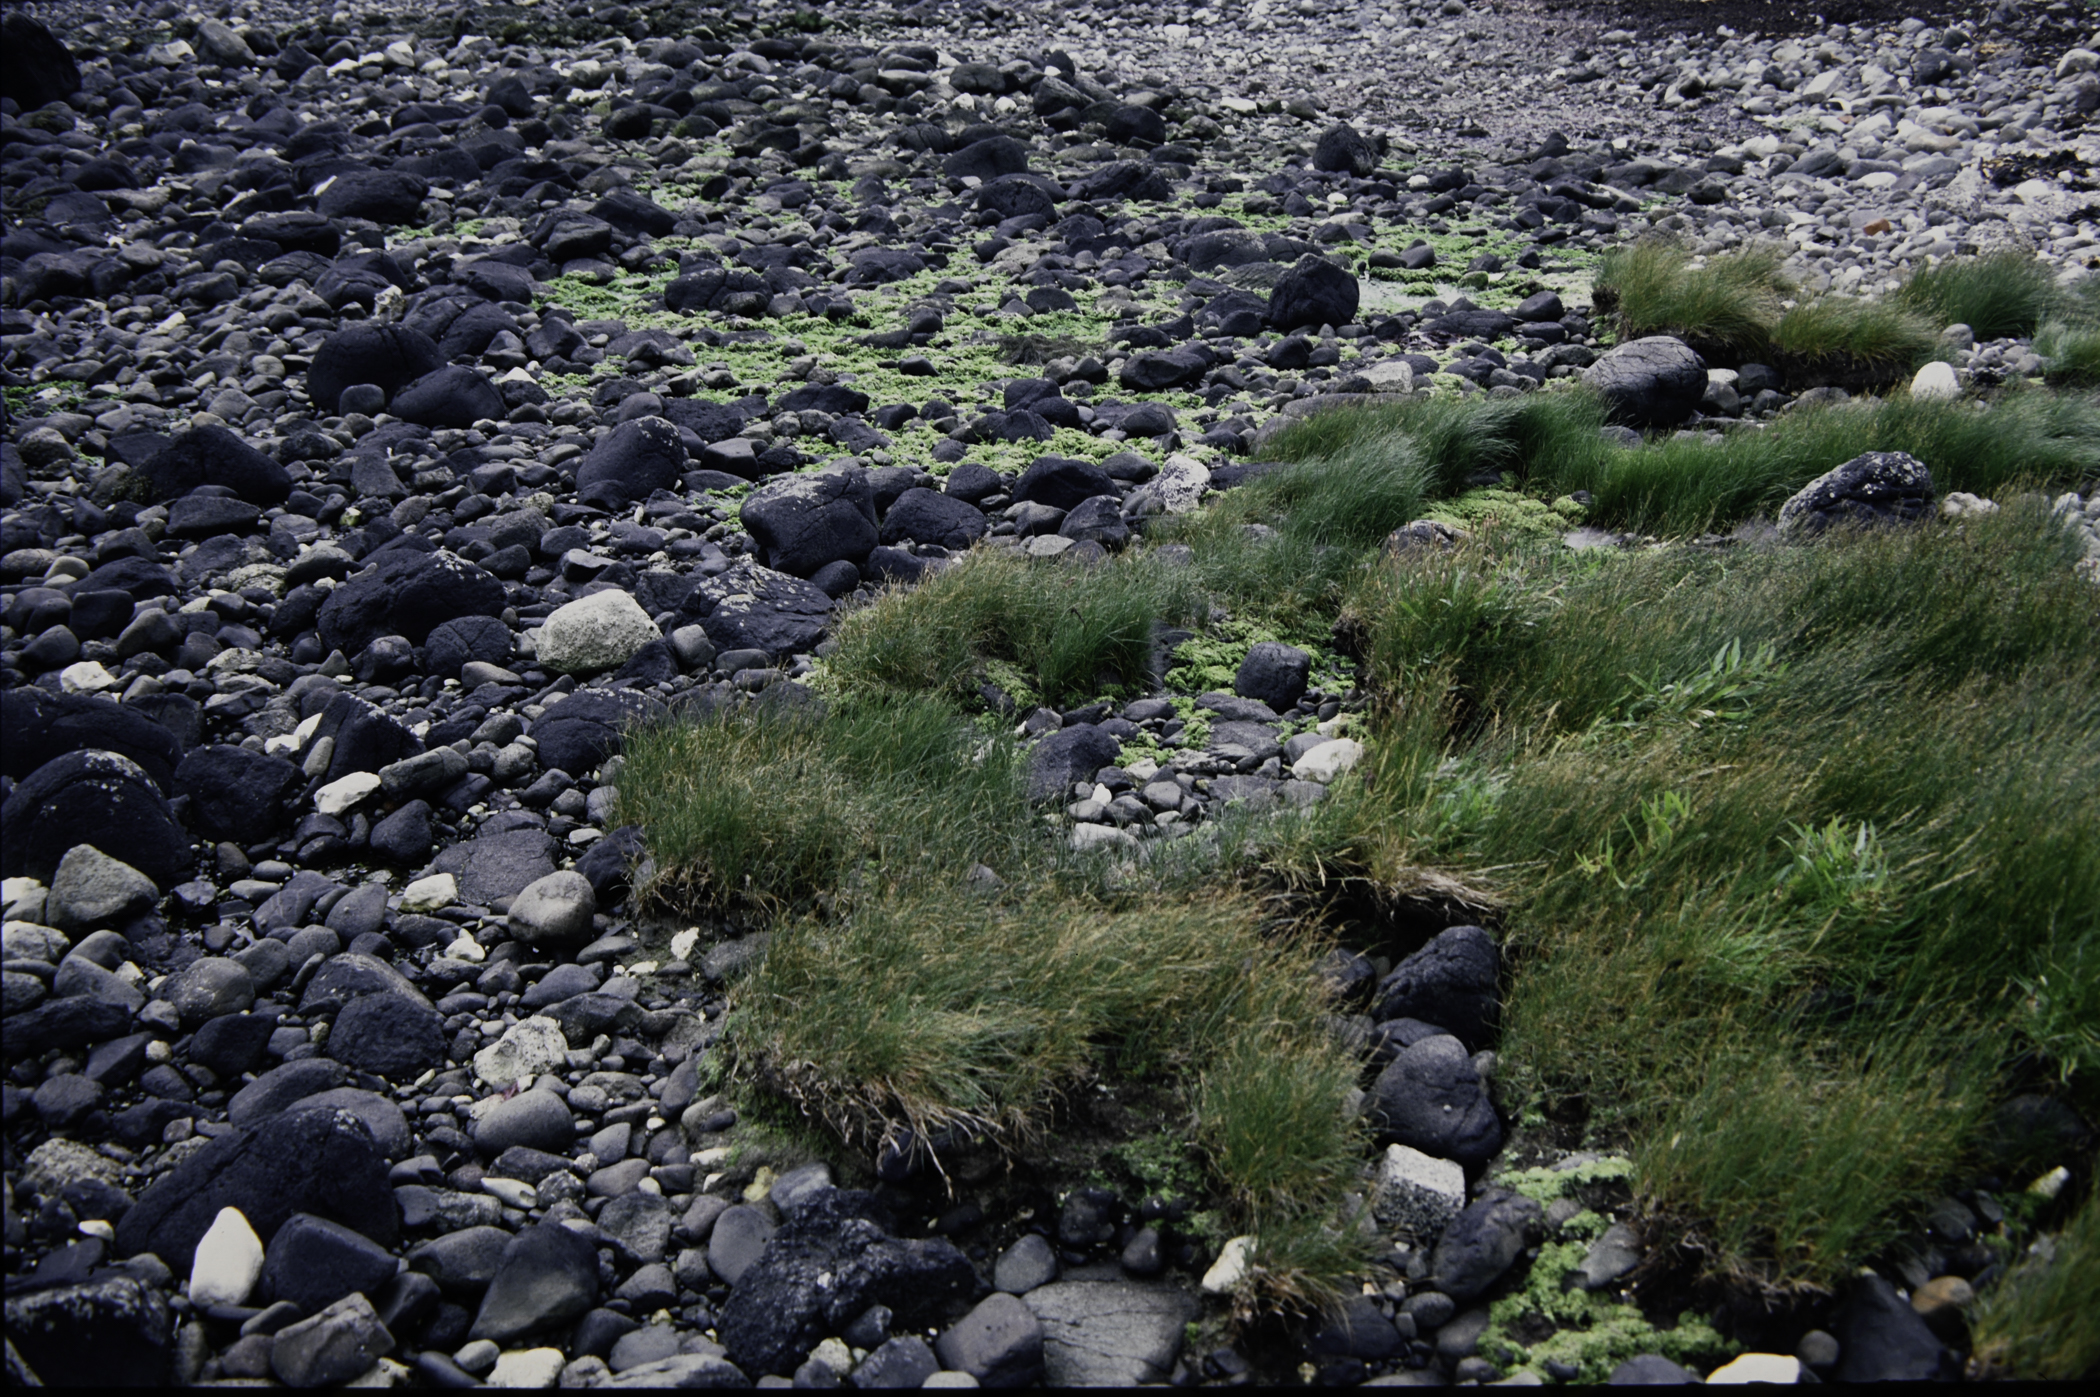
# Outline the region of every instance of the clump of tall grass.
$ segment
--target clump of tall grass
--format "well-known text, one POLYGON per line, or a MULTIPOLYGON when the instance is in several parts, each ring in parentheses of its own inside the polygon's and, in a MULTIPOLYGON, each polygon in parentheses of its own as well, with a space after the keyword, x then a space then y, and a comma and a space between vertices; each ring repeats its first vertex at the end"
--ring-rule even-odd
POLYGON ((1785 254, 1777 245, 1761 244, 1709 258, 1702 267, 1693 267, 1691 255, 1680 245, 1668 239, 1645 239, 1605 253, 1596 275, 1594 297, 1597 308, 1610 314, 1620 340, 1659 334, 1677 335, 1709 358, 1740 362, 1765 353, 1783 299, 1793 287, 1782 271, 1785 254))
MULTIPOLYGON (((2100 315, 2091 320, 2080 322, 2052 320, 2044 324, 2036 334, 2033 343, 2034 352, 2044 360, 2045 380, 2052 385, 2073 388, 2100 388, 2100 315)), ((2095 285, 2100 285, 2100 278, 2094 278, 2095 285)))
POLYGON ((1892 297, 1899 304, 1928 317, 1937 327, 1967 323, 1980 341, 2031 335, 2059 303, 2060 295, 2053 270, 2029 251, 2006 249, 1977 256, 1952 258, 1912 273, 1892 297))
POLYGON ((2075 395, 2019 392, 1989 406, 1899 398, 1812 407, 1794 411, 1754 431, 1732 432, 1717 442, 1701 437, 1669 438, 1629 449, 1602 439, 1603 406, 1595 395, 1576 387, 1501 399, 1430 399, 1330 412, 1281 432, 1272 445, 1278 457, 1297 463, 1235 490, 1203 519, 1184 524, 1174 538, 1220 538, 1250 522, 1269 523, 1284 539, 1365 549, 1484 472, 1502 472, 1545 499, 1587 490, 1592 523, 1652 533, 1692 533, 1769 513, 1813 478, 1867 451, 1906 451, 1928 464, 1940 489, 1992 494, 2021 481, 2072 486, 2100 478, 2100 403, 2075 395))
POLYGON ((1907 374, 1932 353, 1937 341, 1933 328, 1921 315, 1893 301, 1826 295, 1802 301, 1785 312, 1772 329, 1771 344, 1791 386, 1799 388, 1814 380, 1854 387, 1886 385, 1907 374))
POLYGON ((1090 570, 981 550, 912 589, 892 589, 840 620, 829 668, 833 681, 845 694, 934 693, 956 698, 974 698, 989 662, 1004 662, 1022 669, 1037 694, 1054 703, 1140 685, 1148 669, 1156 625, 1202 615, 1200 592, 1190 574, 1143 555, 1121 559, 1110 566, 1090 570))
MULTIPOLYGON (((1326 1026, 1333 1007, 1316 967, 1322 946, 1235 888, 1228 860, 1193 838, 1120 872, 1071 851, 1029 808, 1016 744, 988 736, 942 698, 875 693, 815 712, 754 708, 631 734, 620 785, 619 818, 641 824, 656 871, 646 893, 693 907, 735 910, 774 930, 765 956, 733 990, 730 1044, 739 1080, 865 1150, 911 1134, 924 1141, 954 1128, 1012 1150, 1040 1137, 1070 1093, 1111 1081, 1164 1079, 1191 1105, 1189 1136, 1234 1229, 1263 1239, 1245 1304, 1300 1306, 1332 1300, 1341 1275, 1365 1261, 1362 1240, 1339 1216, 1365 1145, 1345 1105, 1358 1062, 1326 1026)), ((1219 844, 1233 844, 1244 831, 1226 820, 1219 844)))
POLYGON ((962 724, 949 704, 923 696, 882 695, 841 704, 819 715, 757 706, 693 722, 668 722, 629 736, 618 798, 620 820, 643 826, 657 872, 649 893, 703 907, 789 908, 840 888, 851 879, 878 888, 930 878, 954 883, 974 862, 1009 862, 1033 838, 1016 751, 1009 739, 989 739, 962 724), (944 817, 927 821, 928 801, 937 801, 944 817))
POLYGON ((1717 443, 1696 437, 1667 439, 1636 448, 1601 449, 1573 440, 1562 453, 1532 459, 1524 476, 1532 488, 1549 495, 1585 490, 1591 494, 1590 517, 1600 524, 1643 532, 1684 533, 1723 527, 1760 513, 1767 515, 1813 478, 1867 451, 1906 451, 1929 466, 1937 489, 1991 495, 2022 482, 2073 486, 2100 478, 2100 403, 2081 397, 2038 392, 2011 394, 1985 409, 1973 403, 1921 401, 1905 397, 1824 406, 1791 412, 1759 430, 1730 433, 1717 443))
POLYGON ((1148 897, 1113 906, 1041 889, 1029 897, 923 896, 863 900, 836 919, 806 918, 783 929, 737 992, 734 1047, 742 1074, 862 1148, 957 1130, 1016 1149, 1052 1128, 1060 1099, 1109 1075, 1159 1075, 1182 1082, 1194 1109, 1192 1137, 1229 1206, 1233 1226, 1262 1238, 1249 1296, 1299 1305, 1331 1299, 1337 1277, 1365 1260, 1362 1242, 1339 1226, 1335 1206, 1355 1175, 1365 1142, 1344 1108, 1358 1065, 1325 1024, 1330 1007, 1315 971, 1315 946, 1304 937, 1265 935, 1255 902, 1226 890, 1191 899, 1148 897))
POLYGON ((2002 1065, 2024 1051, 2065 1055, 2065 1072, 2096 1070, 2086 995, 2027 993, 2100 954, 2100 639, 2089 587, 2070 570, 2076 546, 2037 503, 1982 520, 1722 557, 1677 550, 1612 559, 1544 554, 1498 562, 1467 551, 1375 569, 1350 599, 1383 703, 1358 848, 1370 875, 1431 861, 1502 893, 1514 970, 1502 1050, 1517 1083, 1579 1098, 1641 1142, 1644 1196, 1706 1246, 1715 1269, 1779 1287, 1826 1285, 1890 1235, 1896 1220, 1970 1148, 2002 1065))

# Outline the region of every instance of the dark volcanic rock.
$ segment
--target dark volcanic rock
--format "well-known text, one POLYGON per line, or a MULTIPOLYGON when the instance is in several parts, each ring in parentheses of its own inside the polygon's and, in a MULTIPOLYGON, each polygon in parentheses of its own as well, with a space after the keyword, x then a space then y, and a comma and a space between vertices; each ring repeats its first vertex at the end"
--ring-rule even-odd
POLYGON ((1466 926, 1447 929, 1418 951, 1407 957, 1380 983, 1372 1015, 1377 1021, 1410 1018, 1437 1025, 1461 1040, 1470 1051, 1488 1046, 1497 1009, 1498 949, 1489 934, 1479 927, 1466 926))
POLYGON ((549 709, 532 728, 543 766, 582 777, 620 749, 622 732, 629 725, 650 715, 652 709, 638 696, 617 691, 588 691, 575 694, 549 709))
POLYGON ((215 744, 188 752, 175 772, 174 793, 189 797, 190 820, 202 835, 249 844, 267 838, 282 828, 305 780, 300 768, 284 758, 228 744, 215 744))
POLYGON ((867 1217, 867 1195, 831 1191, 807 1202, 770 1238, 756 1262, 746 1271, 720 1313, 717 1330, 732 1362, 750 1374, 791 1374, 817 1343, 875 1304, 886 1305, 903 1325, 922 1322, 950 1299, 969 1297, 979 1281, 967 1258, 944 1240, 899 1241, 867 1217))
POLYGON ((400 418, 426 427, 464 429, 481 420, 501 420, 506 415, 503 400, 493 384, 477 370, 463 365, 449 365, 417 378, 404 386, 393 398, 389 409, 400 418))
POLYGON ((599 1292, 598 1258, 591 1239, 550 1221, 519 1232, 505 1248, 473 1324, 471 1337, 507 1344, 539 1328, 562 1324, 580 1317, 596 1303, 599 1292))
POLYGON ((1869 1275, 1855 1279, 1832 1327, 1839 1342, 1840 1359, 1833 1375, 1838 1382, 1928 1381, 1940 1375, 1942 1345, 1925 1321, 1885 1278, 1869 1275))
POLYGON ((324 645, 355 655, 380 636, 400 635, 418 644, 438 625, 466 615, 500 615, 507 601, 502 584, 481 568, 444 551, 429 554, 401 551, 383 552, 373 565, 333 589, 319 611, 317 625, 324 645))
POLYGON ((1091 781, 1100 769, 1115 764, 1122 746, 1112 734, 1093 724, 1076 724, 1045 736, 1029 755, 1029 796, 1034 801, 1061 801, 1068 798, 1073 784, 1082 780, 1091 781))
POLYGON ((329 1055, 351 1069, 394 1081, 410 1081, 426 1069, 444 1065, 443 1021, 434 1008, 398 994, 378 993, 355 997, 339 1011, 326 1045, 329 1055))
POLYGON ((687 465, 687 454, 675 424, 662 417, 646 416, 621 423, 589 452, 577 472, 577 493, 584 501, 615 509, 648 497, 651 491, 676 487, 687 465))
MULTIPOLYGON (((35 19, 17 9, 10 9, 0 24, 0 91, 18 102, 25 112, 62 100, 81 90, 79 67, 65 44, 35 19)), ((46 1377, 46 1382, 59 1383, 65 1379, 46 1377)))
POLYGON ((388 1246, 398 1235, 399 1219, 384 1160, 365 1125, 351 1114, 327 1109, 298 1109, 271 1117, 253 1129, 219 1137, 147 1188, 117 1226, 117 1246, 127 1256, 151 1250, 180 1274, 186 1274, 198 1243, 223 1206, 239 1207, 267 1249, 273 1235, 294 1213, 306 1212, 347 1225, 388 1246))
POLYGON ((1491 1188, 1445 1226, 1431 1259, 1437 1289, 1463 1305, 1485 1293, 1517 1260, 1543 1229, 1543 1210, 1536 1201, 1504 1190, 1491 1188))
POLYGON ((1014 485, 1012 495, 1016 502, 1035 502, 1066 511, 1089 498, 1115 493, 1113 480, 1097 465, 1088 461, 1046 455, 1033 462, 1014 485))
POLYGON ((264 455, 224 426, 201 426, 182 433, 140 468, 140 473, 157 499, 175 499, 202 485, 224 486, 244 501, 261 506, 281 505, 291 492, 291 479, 284 466, 264 455))
POLYGON ((130 759, 165 789, 170 787, 183 752, 173 733, 132 706, 115 704, 87 695, 57 695, 33 686, 0 691, 0 770, 20 781, 48 762, 71 751, 105 750, 130 759))
POLYGON ((307 376, 307 393, 319 412, 335 413, 343 389, 358 384, 375 384, 390 396, 407 384, 444 366, 444 358, 429 334, 404 326, 357 322, 329 335, 315 356, 307 376))
MULTIPOLYGON (((173 1320, 166 1298, 157 1289, 130 1275, 107 1273, 81 1282, 8 1295, 5 1305, 6 1334, 11 1358, 16 1350, 46 1387, 120 1388, 156 1386, 168 1383, 173 1320)), ((10 1387, 17 1380, 10 1362, 10 1387)))
POLYGON ((1472 1166, 1484 1164, 1502 1144, 1502 1126, 1462 1043, 1446 1033, 1421 1040, 1397 1054, 1374 1083, 1367 1111, 1378 1128, 1381 1143, 1397 1142, 1428 1154, 1472 1166))
POLYGON ((77 844, 89 844, 145 873, 164 889, 181 881, 192 857, 191 844, 158 788, 136 763, 108 751, 80 751, 53 758, 15 786, 0 811, 0 866, 7 876, 27 875, 48 883, 66 852, 77 844))
POLYGON ((1920 522, 1932 518, 1935 496, 1931 475, 1924 463, 1903 452, 1868 452, 1849 460, 1807 484, 1783 504, 1779 513, 1779 529, 1783 535, 1803 537, 1816 535, 1830 529, 1920 522))
POLYGON ((555 841, 540 829, 519 829, 484 835, 444 850, 433 862, 433 871, 453 873, 458 882, 462 900, 484 906, 498 898, 511 898, 537 879, 554 871, 555 841))
POLYGON ((1277 282, 1271 294, 1268 315, 1270 325, 1283 332, 1303 327, 1340 326, 1354 320, 1360 301, 1360 289, 1354 276, 1320 256, 1307 253, 1277 282))
POLYGON ((829 621, 833 599, 813 583, 739 559, 728 571, 702 580, 687 597, 686 610, 698 613, 707 636, 720 650, 757 649, 776 656, 808 651, 822 639, 829 621))
POLYGON ((260 1280, 264 1294, 274 1300, 290 1300, 312 1314, 353 1292, 377 1294, 380 1286, 395 1275, 396 1261, 386 1249, 360 1233, 328 1219, 298 1212, 286 1220, 267 1245, 265 1265, 260 1280))
POLYGON ((1708 382, 1705 362, 1683 341, 1665 336, 1652 336, 1617 345, 1584 371, 1583 380, 1605 398, 1614 421, 1636 428, 1675 426, 1698 409, 1708 382))
POLYGON ((789 477, 755 492, 741 507, 741 520, 764 550, 768 567, 804 579, 831 562, 863 560, 879 541, 873 498, 865 470, 849 469, 789 477))

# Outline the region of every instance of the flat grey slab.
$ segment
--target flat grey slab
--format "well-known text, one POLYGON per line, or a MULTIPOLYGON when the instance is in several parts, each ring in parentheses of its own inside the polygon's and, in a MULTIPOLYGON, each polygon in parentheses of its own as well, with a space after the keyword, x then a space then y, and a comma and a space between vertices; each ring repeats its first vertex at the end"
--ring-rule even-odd
POLYGON ((1138 1284, 1120 1280, 1066 1280, 1038 1287, 1021 1298, 1043 1324, 1046 1386, 1127 1386, 1166 1380, 1181 1349, 1186 1324, 1197 1316, 1200 1307, 1192 1296, 1172 1286, 1138 1284))

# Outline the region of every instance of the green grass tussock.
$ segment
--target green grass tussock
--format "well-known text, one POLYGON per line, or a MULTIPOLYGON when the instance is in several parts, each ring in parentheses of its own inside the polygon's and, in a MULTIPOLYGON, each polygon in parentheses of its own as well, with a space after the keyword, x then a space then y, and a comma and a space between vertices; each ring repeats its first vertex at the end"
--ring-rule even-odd
POLYGON ((2053 270, 2030 252, 2008 249, 1978 256, 1953 258, 1914 272, 1895 293, 1894 301, 1929 318, 1934 327, 1968 324, 1979 341, 2031 335, 2061 299, 2053 270))
POLYGON ((1371 873, 1437 861, 1509 898, 1508 943, 1518 968, 1505 1012, 1505 1058, 1535 1089, 1578 1096, 1637 1137, 1646 1199, 1708 1248, 1714 1268, 1777 1286, 1825 1285, 1891 1235, 1904 1207, 1941 1182, 1970 1144, 2002 1063, 2021 1051, 2046 1052, 2069 1073, 2096 1068, 2091 970, 2100 950, 2100 639, 2089 588, 2070 571, 2071 543, 2037 505, 1980 521, 1723 558, 1673 552, 1608 560, 1546 556, 1498 569, 1467 553, 1385 569, 1351 596, 1387 709, 1367 786, 1383 804, 1359 842, 1371 873))
POLYGON ((848 696, 926 692, 973 700, 991 664, 1010 665, 1022 673, 1035 694, 1054 704, 1128 688, 1142 681, 1151 660, 1155 624, 1201 617, 1199 590, 1192 575, 1141 555, 1092 571, 981 550, 914 588, 887 590, 872 603, 843 617, 837 628, 838 647, 828 666, 831 684, 848 696))
POLYGON ((1984 411, 1972 404, 1894 399, 1833 405, 1787 414, 1759 431, 1730 433, 1719 442, 1676 437, 1635 448, 1602 448, 1575 439, 1564 456, 1535 461, 1526 481, 1541 494, 1559 495, 1587 489, 1592 495, 1589 518, 1610 527, 1662 534, 1720 528, 1756 514, 1774 515, 1785 499, 1817 476, 1866 451, 1906 451, 1927 464, 1938 490, 1993 494, 2024 483, 2074 486, 2100 478, 2100 402, 2045 393, 2013 393, 1984 411))
POLYGON ((1781 269, 1786 251, 1772 244, 1760 244, 1708 259, 1702 268, 1691 267, 1691 255, 1680 245, 1668 239, 1645 239, 1603 254, 1595 279, 1597 308, 1610 314, 1621 341, 1657 334, 1679 335, 1708 356, 1734 360, 1753 359, 1765 351, 1784 296, 1793 288, 1781 269))
POLYGON ((1191 540, 1215 538, 1253 522, 1266 523, 1294 543, 1368 548, 1402 523, 1434 513, 1480 472, 1500 471, 1546 501, 1588 490, 1587 521, 1607 527, 1659 534, 1689 534, 1769 514, 1811 479, 1866 451, 1906 451, 1927 463, 1939 488, 1989 495, 2023 483, 2079 487, 2100 478, 2100 402, 2078 395, 2014 392, 1986 409, 1971 403, 1918 401, 1905 397, 1813 407, 1787 414, 1761 428, 1731 432, 1717 442, 1701 437, 1669 438, 1630 448, 1608 443, 1599 434, 1604 412, 1596 396, 1576 387, 1503 399, 1418 400, 1328 413, 1280 433, 1270 449, 1296 465, 1233 491, 1210 515, 1173 536, 1191 540))
POLYGON ((745 904, 779 910, 837 890, 851 879, 882 889, 932 876, 952 878, 978 861, 1003 861, 1031 835, 1016 749, 1009 738, 989 738, 959 723, 951 707, 933 698, 886 696, 834 706, 820 716, 756 707, 690 723, 671 722, 629 736, 619 793, 620 820, 644 826, 657 870, 652 894, 715 909, 745 904), (927 802, 936 798, 945 818, 927 821, 927 802))
POLYGON ((1791 386, 1798 388, 1820 381, 1855 387, 1893 384, 1930 356, 1937 342, 1933 327, 1923 317, 1893 301, 1827 295, 1806 300, 1785 311, 1772 330, 1771 344, 1791 386))
POLYGON ((1191 1106, 1187 1132, 1234 1229, 1262 1237, 1261 1258, 1242 1303, 1304 1305, 1331 1300, 1339 1277, 1366 1261, 1362 1241, 1338 1213, 1365 1147, 1344 1107, 1358 1064, 1327 1026, 1332 1007, 1315 966, 1322 944, 1275 921, 1235 886, 1231 868, 1254 857, 1237 822, 1221 820, 1217 840, 1179 840, 1127 870, 1073 853, 1027 804, 1016 744, 987 734, 943 698, 874 690, 813 713, 752 708, 632 734, 621 783, 620 819, 643 824, 657 871, 647 892, 686 906, 737 910, 774 931, 765 956, 733 991, 729 1043, 736 1079, 864 1150, 914 1131, 922 1140, 952 1127, 1012 1150, 1052 1127, 1060 1101, 1100 1081, 1165 1081, 1191 1106), (981 863, 1000 877, 982 886, 969 875, 981 863))
POLYGON ((2077 323, 2061 320, 2052 320, 2044 324, 2035 336, 2034 351, 2045 361, 2045 381, 2054 386, 2083 389, 2100 388, 2100 322, 2077 323))

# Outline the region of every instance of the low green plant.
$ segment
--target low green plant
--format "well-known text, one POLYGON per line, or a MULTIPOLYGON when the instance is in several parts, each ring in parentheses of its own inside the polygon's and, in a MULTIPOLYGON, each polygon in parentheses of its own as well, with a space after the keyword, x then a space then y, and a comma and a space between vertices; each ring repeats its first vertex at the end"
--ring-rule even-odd
POLYGON ((2093 1324, 2093 1297, 2100 1292, 2100 1193, 2086 1198, 2061 1231, 2042 1240, 1996 1284, 1983 1289, 1971 1318, 1973 1370, 1983 1375, 2070 1382, 2090 1379, 2100 1368, 2100 1327, 2093 1324))
POLYGON ((1784 249, 1766 243, 1710 258, 1701 267, 1693 267, 1690 253, 1676 242, 1664 239, 1647 239, 1604 253, 1595 276, 1595 305, 1610 315, 1621 341, 1657 334, 1677 335, 1703 351, 1734 359, 1752 358, 1764 352, 1780 312, 1780 300, 1793 288, 1783 273, 1784 249))
POLYGON ((1975 256, 1951 258, 1912 273, 1895 292, 1895 302, 1929 317, 1936 326, 1968 324, 1979 341, 2031 335, 2059 301, 2054 269, 2027 250, 2007 249, 1975 256))
POLYGON ((1495 1299, 1489 1306, 1489 1324, 1480 1341, 1479 1351, 1511 1367, 1545 1378, 1548 1363, 1575 1368, 1574 1382, 1603 1385, 1618 1365, 1640 1354, 1656 1353, 1685 1365, 1710 1365, 1735 1353, 1738 1346, 1725 1339, 1698 1315, 1686 1313, 1664 1327, 1651 1322, 1637 1306, 1563 1284, 1564 1278, 1581 1267, 1587 1244, 1566 1234, 1577 1229, 1563 1225, 1563 1238, 1541 1246, 1522 1285, 1495 1299), (1552 1331, 1539 1339, 1537 1330, 1550 1325, 1552 1331), (1524 1343, 1513 1337, 1522 1331, 1524 1343))

